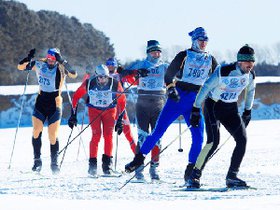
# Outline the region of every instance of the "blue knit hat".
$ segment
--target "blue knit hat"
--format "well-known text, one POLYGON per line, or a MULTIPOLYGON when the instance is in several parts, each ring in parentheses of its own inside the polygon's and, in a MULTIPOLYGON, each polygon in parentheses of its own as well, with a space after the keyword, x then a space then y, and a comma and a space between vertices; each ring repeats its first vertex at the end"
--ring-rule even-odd
POLYGON ((160 51, 161 53, 161 47, 158 41, 156 40, 149 40, 147 43, 147 47, 146 52, 149 53, 153 51, 160 51))
POLYGON ((117 67, 118 65, 117 60, 114 58, 109 58, 108 60, 107 58, 106 65, 108 66, 112 66, 117 67))
POLYGON ((208 41, 209 39, 205 30, 203 27, 199 27, 190 32, 189 33, 188 35, 191 36, 193 42, 194 41, 198 39, 202 41, 208 41))

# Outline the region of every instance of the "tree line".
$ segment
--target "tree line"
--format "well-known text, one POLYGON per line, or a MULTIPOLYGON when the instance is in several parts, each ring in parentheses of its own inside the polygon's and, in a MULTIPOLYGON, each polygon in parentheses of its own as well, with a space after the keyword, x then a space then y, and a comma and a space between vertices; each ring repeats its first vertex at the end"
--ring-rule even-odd
MULTIPOLYGON (((24 84, 26 78, 22 74, 17 71, 16 67, 19 61, 27 55, 30 49, 36 48, 36 58, 45 57, 47 49, 53 47, 58 47, 61 51, 62 56, 68 60, 70 64, 81 72, 78 79, 82 78, 83 74, 87 68, 92 68, 109 57, 115 56, 113 44, 110 43, 110 39, 101 31, 96 30, 92 25, 87 23, 81 24, 77 18, 73 17, 67 17, 56 12, 43 10, 36 12, 28 9, 25 4, 14 1, 6 1, 0 0, 0 50, 1 54, 0 59, 0 77, 1 85, 9 85, 24 84)), ((36 79, 34 74, 32 74, 29 83, 36 84, 36 79)))
MULTIPOLYGON (((26 79, 25 74, 18 72, 16 68, 18 62, 27 55, 30 49, 36 48, 36 58, 44 57, 48 48, 55 47, 60 48, 62 56, 67 59, 72 66, 78 70, 80 76, 74 81, 81 81, 86 69, 92 69, 97 65, 103 62, 109 57, 115 56, 114 46, 110 43, 110 39, 101 31, 97 30, 89 23, 80 23, 78 19, 74 17, 68 17, 57 12, 43 10, 36 12, 28 9, 25 4, 14 1, 10 1, 0 0, 0 50, 1 54, 0 59, 0 79, 1 85, 15 85, 24 84, 26 79)), ((258 76, 280 76, 280 61, 277 65, 267 63, 264 59, 254 67, 258 76)), ((37 84, 35 74, 30 74, 29 84, 37 84)), ((163 58, 168 62, 168 53, 166 49, 163 49, 163 58)), ((125 66, 130 64, 126 62, 125 66)))

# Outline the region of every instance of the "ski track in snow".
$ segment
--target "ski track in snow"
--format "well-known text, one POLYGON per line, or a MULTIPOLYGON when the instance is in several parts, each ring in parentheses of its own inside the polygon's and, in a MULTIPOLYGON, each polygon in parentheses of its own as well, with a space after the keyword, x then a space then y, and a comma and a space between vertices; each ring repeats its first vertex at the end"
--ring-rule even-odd
MULTIPOLYGON (((30 172, 33 164, 31 138, 32 128, 20 128, 17 137, 10 170, 8 167, 15 133, 15 129, 0 129, 1 135, 0 164, 1 176, 0 194, 23 195, 42 197, 46 198, 86 200, 96 199, 105 200, 136 200, 140 201, 155 200, 198 200, 243 199, 254 197, 261 198, 265 196, 271 196, 280 195, 280 170, 279 139, 280 133, 279 128, 280 120, 268 120, 264 121, 252 121, 248 128, 248 138, 247 151, 240 169, 239 177, 247 181, 250 186, 257 187, 257 190, 239 190, 227 192, 188 192, 176 191, 183 182, 183 175, 187 161, 190 144, 190 133, 182 135, 182 144, 183 152, 178 153, 179 140, 166 149, 161 156, 160 173, 162 179, 176 184, 166 183, 157 184, 151 183, 128 183, 122 190, 118 189, 134 174, 124 174, 121 178, 109 177, 90 178, 87 174, 88 164, 87 155, 90 136, 90 128, 84 132, 81 139, 73 142, 68 149, 59 175, 52 175, 50 171, 49 146, 46 126, 44 129, 42 142, 43 142, 42 152, 43 166, 41 174, 30 172), (81 145, 78 153, 79 141, 83 141, 85 151, 81 145)), ((225 187, 225 175, 226 175, 234 142, 232 137, 209 162, 204 169, 201 179, 201 183, 212 187, 225 187)), ((125 137, 121 135, 119 139, 117 170, 122 172, 124 165, 132 160, 133 156, 125 137)), ((162 138, 163 148, 178 135, 178 125, 173 124, 162 138)), ((63 148, 67 141, 70 130, 67 126, 62 126, 60 132, 60 148, 63 148)), ((102 139, 99 146, 98 163, 98 173, 101 174, 101 159, 103 144, 102 139)), ((230 136, 229 135, 222 127, 221 136, 221 144, 230 136)), ((145 177, 149 182, 149 166, 145 168, 145 177)), ((134 137, 137 131, 133 126, 134 137)), ((145 162, 151 160, 148 155, 145 162)), ((182 125, 182 132, 187 126, 182 125)), ((115 147, 112 155, 115 155, 115 147)), ((74 129, 77 134, 78 129, 74 129)), ((61 160, 62 154, 58 159, 61 160)))

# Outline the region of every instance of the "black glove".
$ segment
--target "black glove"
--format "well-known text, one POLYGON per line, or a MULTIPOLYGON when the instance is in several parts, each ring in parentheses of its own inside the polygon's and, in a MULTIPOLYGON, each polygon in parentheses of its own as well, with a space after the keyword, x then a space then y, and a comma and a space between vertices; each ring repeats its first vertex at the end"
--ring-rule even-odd
POLYGON ((20 65, 26 62, 30 62, 33 57, 34 59, 34 56, 36 51, 35 47, 33 50, 32 48, 29 52, 28 56, 23 59, 19 62, 20 65))
POLYGON ((201 119, 200 112, 200 108, 193 107, 191 112, 190 119, 190 123, 192 127, 198 127, 201 119))
POLYGON ((138 73, 140 77, 147 77, 149 72, 151 72, 147 69, 141 68, 137 70, 137 74, 138 73))
POLYGON ((123 130, 123 124, 122 120, 124 113, 124 111, 123 111, 118 118, 115 126, 115 130, 119 136, 122 132, 123 130))
POLYGON ((71 110, 71 115, 69 119, 68 120, 68 125, 72 130, 74 126, 77 126, 77 114, 76 110, 71 109, 73 110, 71 110))
POLYGON ((125 69, 121 66, 118 66, 116 72, 117 70, 117 73, 121 74, 121 72, 125 69))
POLYGON ((179 102, 180 98, 180 97, 175 87, 170 87, 167 91, 168 95, 168 99, 169 98, 175 101, 175 102, 179 102))
POLYGON ((245 109, 242 115, 242 119, 245 125, 245 127, 247 127, 251 119, 251 110, 247 110, 245 109))
POLYGON ((55 57, 58 63, 63 64, 63 63, 67 63, 67 61, 62 58, 62 57, 59 53, 55 53, 55 57))

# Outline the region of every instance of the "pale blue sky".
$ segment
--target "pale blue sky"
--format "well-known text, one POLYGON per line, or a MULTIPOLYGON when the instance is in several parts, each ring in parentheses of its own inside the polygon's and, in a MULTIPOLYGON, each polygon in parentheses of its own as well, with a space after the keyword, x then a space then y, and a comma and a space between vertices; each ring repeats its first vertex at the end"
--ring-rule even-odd
POLYGON ((156 39, 162 44, 163 48, 170 49, 174 46, 179 46, 183 49, 189 47, 191 43, 190 37, 187 34, 196 27, 201 26, 207 30, 210 40, 208 46, 208 50, 213 53, 226 55, 229 50, 235 52, 245 43, 256 45, 260 47, 274 47, 275 44, 280 42, 280 0, 267 0, 263 1, 257 0, 176 0, 169 1, 159 0, 141 0, 137 1, 129 0, 35 0, 18 0, 25 3, 29 9, 38 11, 42 9, 56 11, 69 17, 74 16, 79 19, 81 23, 90 23, 97 29, 104 32, 114 46, 117 58, 123 62, 136 59, 143 58, 146 56, 145 51, 146 41, 150 39, 156 39))

